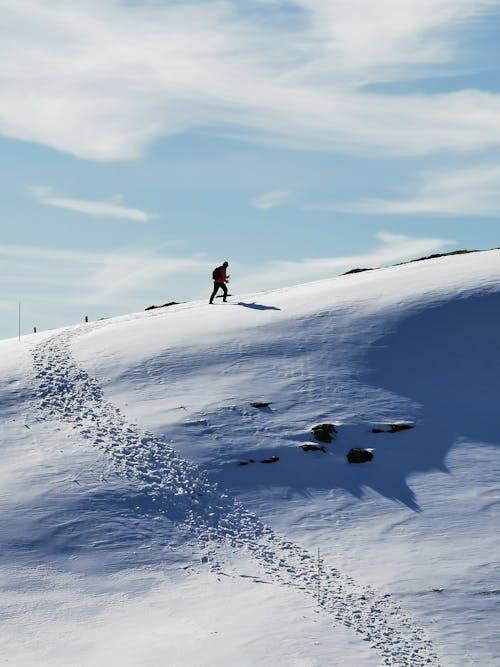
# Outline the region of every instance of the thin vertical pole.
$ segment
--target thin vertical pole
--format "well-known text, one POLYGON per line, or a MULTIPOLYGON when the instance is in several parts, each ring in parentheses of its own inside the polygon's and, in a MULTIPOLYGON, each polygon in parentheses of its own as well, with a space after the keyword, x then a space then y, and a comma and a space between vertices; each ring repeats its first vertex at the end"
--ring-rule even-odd
POLYGON ((321 562, 320 553, 320 549, 318 546, 318 571, 317 575, 318 579, 317 584, 317 591, 318 605, 322 604, 321 603, 321 562))

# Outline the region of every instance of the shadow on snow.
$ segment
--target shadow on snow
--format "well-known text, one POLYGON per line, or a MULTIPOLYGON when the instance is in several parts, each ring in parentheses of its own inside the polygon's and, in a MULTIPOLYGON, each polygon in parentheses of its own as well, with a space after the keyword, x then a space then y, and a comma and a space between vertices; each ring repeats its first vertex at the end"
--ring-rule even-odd
POLYGON ((440 304, 409 316, 397 324, 391 333, 379 339, 368 351, 363 370, 350 379, 353 400, 379 392, 382 400, 397 406, 403 416, 416 412, 415 428, 401 433, 371 433, 375 415, 363 425, 341 427, 334 443, 326 445, 327 453, 305 453, 295 444, 275 432, 274 439, 276 446, 238 451, 237 455, 241 461, 253 459, 257 462, 236 470, 234 456, 212 471, 219 482, 234 490, 263 486, 284 487, 290 495, 298 494, 307 495, 311 489, 343 489, 359 499, 363 497, 363 487, 371 488, 382 496, 402 503, 416 511, 421 511, 414 493, 406 481, 414 473, 436 470, 447 472, 446 459, 451 448, 460 442, 498 444, 498 398, 500 391, 500 293, 458 299, 440 304), (349 465, 344 458, 350 446, 375 448, 375 459, 365 465, 349 465), (279 456, 279 462, 266 466, 258 462, 271 456, 279 456))
POLYGON ((235 305, 241 306, 252 309, 265 311, 263 310, 271 310, 280 311, 281 309, 277 307, 273 306, 268 306, 260 304, 258 304, 254 302, 250 303, 243 302, 239 301, 235 305))
MULTIPOLYGON (((419 511, 417 500, 407 481, 414 473, 437 470, 447 472, 446 457, 455 443, 467 441, 490 443, 496 438, 500 369, 500 293, 454 299, 409 315, 396 324, 393 330, 367 349, 363 321, 357 331, 352 321, 347 332, 344 319, 333 311, 298 321, 292 326, 275 325, 273 337, 257 341, 244 335, 216 350, 166 350, 140 368, 130 369, 120 379, 132 382, 146 372, 149 383, 154 380, 168 392, 171 376, 198 379, 200 372, 210 373, 221 382, 226 382, 241 399, 222 420, 231 425, 231 438, 221 431, 221 409, 201 413, 210 428, 194 437, 211 439, 218 432, 219 448, 213 459, 204 466, 221 485, 235 491, 265 485, 288 488, 288 494, 307 494, 314 489, 343 489, 359 499, 367 487, 386 497, 419 511), (335 441, 327 447, 327 453, 303 453, 298 444, 310 440, 310 423, 332 420, 340 413, 353 415, 340 429, 335 441), (401 419, 415 421, 415 429, 393 434, 371 434, 372 426, 401 419), (370 464, 349 465, 344 458, 350 447, 374 447, 376 456, 370 464), (272 413, 258 415, 248 404, 250 391, 254 399, 264 398, 273 404, 272 413), (265 458, 278 455, 280 462, 268 465, 257 463, 238 468, 238 461, 265 458), (298 436, 293 430, 303 424, 305 429, 298 436)), ((189 459, 188 442, 181 449, 189 459)))

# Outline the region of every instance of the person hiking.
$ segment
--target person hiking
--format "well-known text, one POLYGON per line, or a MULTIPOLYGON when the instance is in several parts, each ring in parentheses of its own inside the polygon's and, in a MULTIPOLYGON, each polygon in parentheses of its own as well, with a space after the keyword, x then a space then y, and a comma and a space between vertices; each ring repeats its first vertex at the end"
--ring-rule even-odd
POLYGON ((223 301, 226 302, 227 297, 228 293, 226 285, 229 279, 226 272, 228 266, 228 262, 226 261, 220 266, 216 267, 213 271, 212 275, 214 283, 214 287, 209 302, 211 305, 219 289, 222 288, 223 292, 223 301))

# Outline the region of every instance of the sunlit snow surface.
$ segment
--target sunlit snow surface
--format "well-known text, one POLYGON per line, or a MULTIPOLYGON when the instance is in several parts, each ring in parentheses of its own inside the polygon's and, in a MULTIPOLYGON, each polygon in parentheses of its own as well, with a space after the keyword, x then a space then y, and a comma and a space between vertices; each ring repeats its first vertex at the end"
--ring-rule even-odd
POLYGON ((227 304, 190 303, 0 343, 1 513, 1 659, 15 665, 421 665, 497 665, 500 647, 497 630, 500 620, 499 513, 500 251, 438 259, 342 277, 278 291, 235 297, 227 304), (302 452, 300 445, 312 441, 310 426, 322 422, 338 423, 338 435, 324 452, 302 452), (349 465, 344 456, 351 447, 371 447, 375 456, 370 464, 349 465), (399 421, 412 422, 413 430, 373 434, 372 428, 399 421), (264 411, 251 407, 252 400, 271 403, 264 411), (276 464, 259 463, 275 455, 276 464))

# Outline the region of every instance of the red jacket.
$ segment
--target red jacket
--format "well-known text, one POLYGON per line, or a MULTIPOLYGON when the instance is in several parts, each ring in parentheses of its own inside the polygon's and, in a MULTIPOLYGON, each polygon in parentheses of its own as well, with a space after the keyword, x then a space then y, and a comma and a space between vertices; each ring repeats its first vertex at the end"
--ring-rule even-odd
POLYGON ((214 282, 225 283, 228 281, 227 275, 226 272, 226 268, 223 264, 214 270, 214 276, 217 276, 213 278, 214 282))

